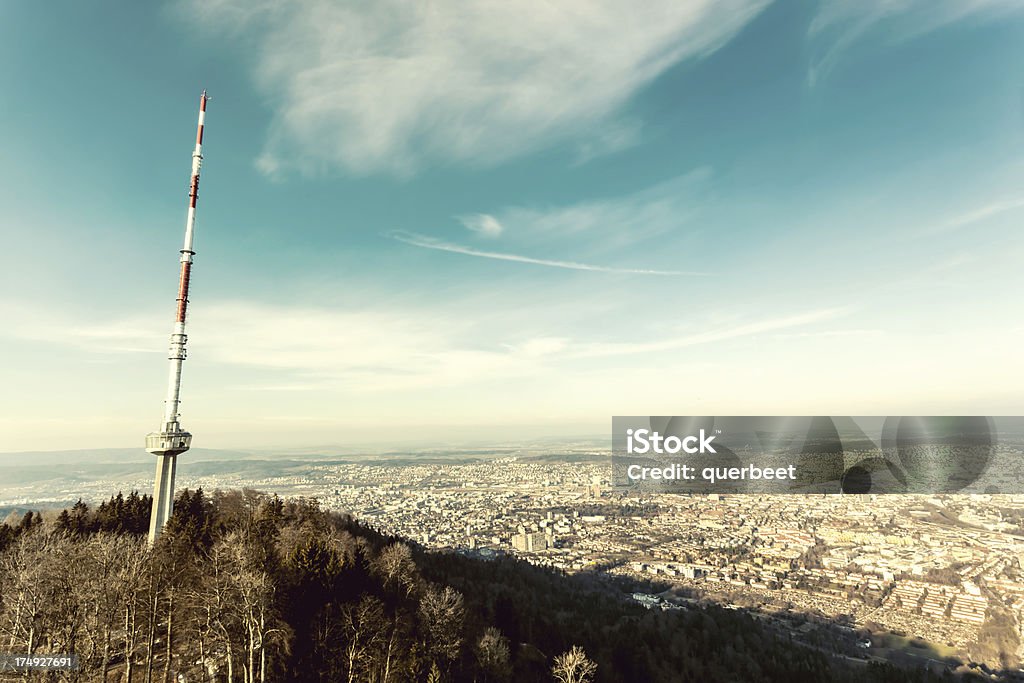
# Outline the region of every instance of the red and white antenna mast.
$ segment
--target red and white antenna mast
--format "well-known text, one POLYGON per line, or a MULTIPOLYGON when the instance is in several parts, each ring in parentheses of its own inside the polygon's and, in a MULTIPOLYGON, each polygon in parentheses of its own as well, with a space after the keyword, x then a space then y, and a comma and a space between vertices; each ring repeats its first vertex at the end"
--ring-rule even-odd
POLYGON ((205 115, 208 98, 205 89, 201 95, 195 148, 192 155, 192 169, 189 190, 189 201, 183 246, 180 252, 180 271, 175 321, 169 351, 170 367, 163 419, 159 431, 148 434, 146 438, 146 450, 158 457, 149 534, 149 542, 153 544, 171 515, 173 506, 176 457, 190 448, 192 435, 181 427, 179 420, 180 387, 182 366, 186 356, 187 337, 185 332, 190 276, 194 253, 193 242, 201 163, 205 115))

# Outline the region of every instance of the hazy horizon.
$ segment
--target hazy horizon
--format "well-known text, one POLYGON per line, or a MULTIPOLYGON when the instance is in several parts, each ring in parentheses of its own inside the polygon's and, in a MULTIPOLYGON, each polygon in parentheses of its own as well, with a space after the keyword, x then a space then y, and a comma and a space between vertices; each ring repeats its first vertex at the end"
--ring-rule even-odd
MULTIPOLYGON (((567 445, 579 440, 598 441, 610 439, 610 427, 600 431, 586 432, 524 431, 524 427, 512 425, 495 432, 477 426, 462 429, 432 426, 435 431, 401 438, 382 436, 375 438, 364 433, 349 440, 272 443, 228 444, 213 446, 203 444, 195 446, 189 451, 228 452, 240 452, 258 454, 282 451, 309 454, 327 453, 333 451, 356 451, 370 449, 375 452, 399 449, 427 450, 445 448, 467 449, 508 446, 513 447, 541 443, 563 443, 567 445)), ((42 453, 121 451, 137 450, 148 457, 153 458, 141 445, 130 443, 124 445, 91 445, 79 448, 11 449, 0 451, 0 456, 42 453)))

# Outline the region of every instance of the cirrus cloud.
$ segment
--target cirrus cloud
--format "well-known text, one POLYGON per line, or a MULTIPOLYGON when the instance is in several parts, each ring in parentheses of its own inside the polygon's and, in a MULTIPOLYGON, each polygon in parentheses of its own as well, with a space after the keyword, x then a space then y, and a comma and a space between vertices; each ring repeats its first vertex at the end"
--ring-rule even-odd
POLYGON ((808 78, 809 84, 813 86, 827 75, 837 64, 841 56, 872 33, 883 35, 885 40, 894 43, 917 37, 962 20, 996 20, 1024 8, 1024 4, 1017 0, 822 0, 807 32, 812 56, 808 78))
POLYGON ((494 216, 487 214, 473 214, 459 217, 459 221, 468 229, 482 236, 493 238, 500 236, 504 229, 502 224, 494 216))
POLYGON ((512 158, 557 141, 596 139, 588 154, 598 148, 626 100, 676 63, 712 53, 726 43, 768 4, 768 0, 654 0, 639 4, 625 0, 586 0, 461 3, 453 0, 424 3, 411 0, 382 0, 372 3, 323 0, 281 4, 272 0, 185 0, 190 18, 225 34, 256 51, 254 79, 275 107, 269 138, 256 164, 270 175, 296 169, 311 173, 338 166, 359 173, 389 172, 408 175, 428 162, 455 161, 479 166, 512 158))

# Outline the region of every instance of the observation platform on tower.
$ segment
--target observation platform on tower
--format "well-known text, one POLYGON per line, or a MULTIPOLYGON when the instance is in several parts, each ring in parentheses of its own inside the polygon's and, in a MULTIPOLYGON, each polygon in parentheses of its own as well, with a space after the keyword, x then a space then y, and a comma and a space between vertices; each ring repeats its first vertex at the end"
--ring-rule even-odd
POLYGON ((146 437, 146 451, 157 456, 168 455, 177 455, 186 451, 190 448, 192 437, 191 433, 179 429, 174 431, 165 431, 149 433, 146 437))

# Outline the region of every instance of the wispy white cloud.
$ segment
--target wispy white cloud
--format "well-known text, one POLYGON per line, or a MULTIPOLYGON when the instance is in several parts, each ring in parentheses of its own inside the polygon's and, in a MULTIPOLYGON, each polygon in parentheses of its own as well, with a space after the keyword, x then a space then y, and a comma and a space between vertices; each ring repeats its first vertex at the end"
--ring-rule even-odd
POLYGON ((808 36, 813 52, 807 79, 812 86, 827 76, 845 53, 870 35, 876 36, 883 42, 894 43, 910 39, 965 19, 994 20, 1013 12, 1024 10, 1024 4, 1017 0, 823 0, 809 27, 808 36))
POLYGON ((530 357, 535 357, 546 356, 558 353, 564 350, 571 341, 563 337, 540 337, 527 340, 525 343, 516 346, 510 345, 506 348, 530 357))
POLYGON ((397 230, 389 235, 394 239, 413 246, 471 256, 499 260, 574 270, 624 274, 651 275, 663 276, 696 275, 702 274, 694 272, 612 267, 579 262, 538 258, 503 252, 487 251, 452 243, 415 233, 397 230))
POLYGON ((810 332, 792 332, 776 333, 772 335, 772 339, 783 340, 822 339, 834 340, 844 338, 879 338, 884 336, 885 332, 880 329, 835 329, 810 332))
MULTIPOLYGON (((880 322, 870 309, 814 308, 759 313, 746 309, 700 308, 627 294, 613 305, 574 297, 520 310, 499 293, 487 292, 483 300, 440 302, 432 307, 376 301, 362 309, 247 301, 204 300, 192 316, 187 377, 187 425, 210 446, 334 443, 353 429, 378 431, 383 439, 424 438, 418 424, 449 441, 451 425, 473 426, 483 438, 494 438, 493 425, 549 425, 565 434, 567 420, 600 424, 610 414, 630 414, 640 400, 649 412, 667 414, 698 401, 711 413, 756 413, 767 405, 800 415, 826 404, 865 414, 921 410, 922 404, 937 414, 974 409, 994 414, 1011 410, 1022 375, 1019 353, 1021 326, 955 327, 927 332, 928 344, 919 333, 884 326, 879 336, 853 333, 880 322), (936 390, 935 367, 943 367, 950 392, 936 390), (988 340, 985 354, 976 353, 979 335, 988 340)), ((79 447, 83 441, 129 445, 150 427, 166 360, 110 353, 113 349, 138 343, 164 350, 168 323, 162 314, 140 319, 104 309, 89 322, 82 310, 22 306, 0 302, 0 348, 12 356, 37 347, 42 353, 25 353, 28 368, 13 367, 18 377, 48 380, 42 387, 23 380, 0 392, 0 449, 79 447), (81 368, 90 355, 122 360, 100 371, 81 368), (96 396, 82 413, 81 395, 96 396), (72 327, 85 334, 69 337, 72 327)))
MULTIPOLYGON (((674 241, 684 237, 683 228, 690 228, 690 221, 713 194, 709 182, 713 171, 708 167, 701 167, 627 195, 579 202, 562 206, 512 206, 496 211, 500 223, 525 241, 540 244, 554 244, 567 241, 579 246, 584 245, 591 252, 618 252, 651 239, 671 236, 674 241)), ((690 232, 700 232, 695 228, 690 232)))
POLYGON ((401 230, 391 234, 394 239, 419 247, 473 256, 570 269, 655 275, 705 274, 658 266, 668 258, 672 264, 693 258, 706 231, 693 220, 714 195, 709 182, 713 171, 707 167, 702 167, 628 194, 555 206, 506 206, 489 213, 457 217, 463 225, 477 234, 491 238, 501 236, 505 248, 501 252, 484 250, 412 231, 401 230), (608 260, 651 262, 652 268, 626 268, 595 263, 608 260), (545 254, 573 254, 578 260, 550 259, 545 254))
MULTIPOLYGON (((207 368, 237 366, 262 369, 258 385, 249 380, 240 385, 295 393, 328 389, 376 393, 497 381, 502 378, 560 375, 559 363, 633 355, 654 354, 770 332, 818 325, 844 314, 844 309, 814 310, 791 315, 732 321, 712 326, 697 333, 665 334, 636 343, 632 333, 622 341, 596 342, 549 325, 550 333, 522 331, 516 323, 495 330, 497 317, 462 315, 455 311, 396 309, 355 311, 313 307, 293 307, 243 301, 222 301, 205 304, 194 316, 190 341, 192 361, 200 358, 207 368)), ((166 323, 162 317, 134 318, 85 325, 53 314, 43 320, 28 308, 7 310, 7 318, 13 322, 5 336, 68 347, 90 353, 114 354, 124 347, 137 345, 163 351, 166 323), (70 336, 62 331, 71 328, 83 329, 84 335, 70 336), (85 347, 81 339, 93 340, 85 347)))
POLYGON ((168 338, 167 325, 157 327, 157 318, 132 316, 98 323, 71 319, 58 313, 35 309, 22 305, 8 306, 4 315, 10 335, 16 338, 33 341, 55 343, 88 352, 107 354, 140 353, 164 353, 168 338))
POLYGON ((578 144, 576 164, 581 165, 595 158, 619 152, 634 147, 642 141, 642 124, 634 119, 629 121, 613 121, 598 128, 585 139, 578 144))
POLYGON ((478 165, 513 158, 557 140, 595 141, 582 153, 591 155, 631 143, 629 124, 618 124, 622 105, 634 94, 676 63, 710 54, 726 43, 768 4, 769 0, 654 0, 640 4, 627 0, 530 0, 514 3, 465 3, 447 0, 425 3, 408 0, 353 1, 321 0, 282 4, 273 0, 183 0, 186 17, 202 28, 217 30, 256 52, 254 78, 274 109, 273 125, 258 166, 269 173, 340 166, 356 172, 412 172, 430 160, 453 160, 478 165))
POLYGON ((809 325, 834 319, 848 313, 847 308, 829 308, 809 311, 791 315, 771 317, 709 328, 699 332, 653 340, 640 342, 595 343, 583 345, 572 352, 574 356, 583 358, 638 354, 658 353, 697 345, 713 343, 785 329, 809 325))
POLYGON ((500 236, 504 229, 502 225, 494 216, 487 214, 473 214, 459 217, 459 221, 468 229, 480 235, 492 238, 500 236))
POLYGON ((407 230, 395 230, 388 237, 412 246, 470 256, 572 270, 629 274, 670 276, 707 274, 703 272, 660 267, 627 267, 595 263, 603 260, 653 262, 692 260, 696 242, 692 238, 703 231, 689 225, 709 195, 708 180, 712 174, 711 168, 702 167, 627 195, 558 206, 512 206, 499 209, 492 214, 475 214, 457 217, 463 226, 477 234, 491 238, 501 236, 506 247, 502 251, 481 249, 451 240, 407 230), (549 258, 550 253, 579 255, 579 260, 549 258))
POLYGON ((1024 197, 1015 197, 996 200, 952 217, 927 231, 931 233, 941 233, 955 231, 984 221, 996 216, 1024 208, 1024 197))

